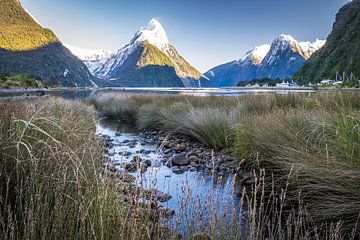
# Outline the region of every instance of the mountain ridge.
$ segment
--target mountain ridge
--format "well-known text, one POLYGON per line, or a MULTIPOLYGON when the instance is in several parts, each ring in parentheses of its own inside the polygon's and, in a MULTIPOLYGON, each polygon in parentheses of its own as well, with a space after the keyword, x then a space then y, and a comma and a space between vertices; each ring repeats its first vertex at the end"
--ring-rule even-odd
MULTIPOLYGON (((151 19, 147 26, 141 27, 127 45, 121 48, 115 53, 112 54, 107 57, 96 62, 90 63, 85 61, 85 63, 89 68, 93 75, 103 80, 102 82, 106 82, 106 80, 120 79, 124 79, 124 75, 131 78, 129 66, 132 64, 133 72, 138 72, 139 69, 134 68, 144 68, 147 66, 151 66, 150 68, 153 73, 156 66, 162 67, 167 65, 166 71, 169 71, 170 68, 174 68, 177 77, 173 79, 174 83, 174 86, 178 86, 177 82, 179 77, 183 82, 182 86, 193 87, 198 87, 202 74, 187 62, 178 52, 175 47, 170 44, 166 33, 159 21, 155 19, 151 19), (144 50, 149 52, 138 55, 133 53, 138 51, 140 49, 144 50), (138 58, 136 62, 128 56, 136 57, 138 58), (126 63, 127 61, 133 63, 131 64, 126 63), (126 68, 121 65, 127 66, 126 68)), ((144 74, 146 73, 140 75, 147 78, 150 85, 153 85, 154 79, 151 78, 158 78, 153 74, 144 74)), ((136 86, 139 84, 126 81, 125 86, 136 86)), ((138 80, 146 85, 146 81, 138 80)), ((164 85, 171 86, 170 82, 164 85)), ((122 86, 121 82, 118 83, 122 86)), ((73 51, 75 55, 77 54, 73 51)))
POLYGON ((268 78, 275 79, 279 78, 282 79, 289 78, 302 67, 306 59, 321 47, 325 42, 317 39, 315 42, 299 42, 289 35, 281 34, 280 36, 273 40, 272 45, 266 44, 256 47, 249 51, 241 58, 237 60, 217 66, 211 69, 204 74, 210 80, 202 79, 201 82, 202 86, 209 87, 227 87, 236 86, 241 81, 248 81, 256 79, 268 78))
POLYGON ((22 6, 19 0, 0 0, 0 74, 11 74, 20 73, 39 78, 43 84, 50 86, 56 85, 73 87, 80 86, 94 86, 95 77, 92 76, 85 65, 73 55, 70 51, 65 48, 57 37, 50 29, 44 28, 34 20, 22 6))
POLYGON ((360 0, 353 0, 342 7, 337 13, 335 22, 334 22, 332 31, 327 38, 327 42, 323 48, 312 56, 298 73, 294 75, 293 80, 302 84, 317 83, 324 79, 335 79, 336 74, 337 72, 341 73, 346 72, 349 76, 352 72, 358 79, 360 75, 360 0))

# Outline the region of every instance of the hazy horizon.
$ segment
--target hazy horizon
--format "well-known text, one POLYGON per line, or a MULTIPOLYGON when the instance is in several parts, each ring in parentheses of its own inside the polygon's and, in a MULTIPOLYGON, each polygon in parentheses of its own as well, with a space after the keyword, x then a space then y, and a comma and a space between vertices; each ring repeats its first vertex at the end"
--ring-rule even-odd
POLYGON ((63 43, 86 49, 102 49, 114 51, 124 46, 141 26, 145 26, 152 17, 159 20, 166 31, 170 41, 185 58, 202 73, 217 65, 238 59, 254 46, 269 43, 280 34, 289 34, 299 41, 313 41, 317 38, 325 40, 331 30, 337 10, 349 0, 333 0, 329 1, 321 0, 315 2, 310 0, 296 1, 275 0, 271 2, 259 0, 251 1, 208 1, 202 0, 194 2, 187 0, 180 2, 173 2, 162 0, 147 2, 142 0, 131 2, 110 0, 99 2, 92 0, 81 0, 75 1, 65 0, 56 2, 43 0, 32 2, 28 0, 21 0, 23 6, 45 27, 51 28, 63 43))

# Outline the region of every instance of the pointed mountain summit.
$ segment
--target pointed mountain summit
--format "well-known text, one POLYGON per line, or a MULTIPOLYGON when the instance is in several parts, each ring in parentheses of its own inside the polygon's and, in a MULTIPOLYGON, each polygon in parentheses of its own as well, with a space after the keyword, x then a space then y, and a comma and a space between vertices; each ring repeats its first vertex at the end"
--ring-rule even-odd
POLYGON ((274 40, 271 45, 266 44, 256 47, 247 53, 239 60, 228 63, 216 67, 203 74, 210 80, 201 79, 202 86, 209 87, 225 87, 236 86, 239 82, 265 78, 276 79, 284 79, 290 77, 302 67, 307 59, 324 45, 326 41, 317 40, 313 43, 309 42, 298 42, 290 35, 282 34, 274 40))
POLYGON ((40 79, 45 85, 78 86, 92 86, 95 79, 90 73, 85 65, 73 55, 70 51, 66 49, 52 31, 41 26, 22 6, 19 0, 0 0, 0 74, 9 74, 22 73, 40 79))
POLYGON ((201 74, 185 60, 169 42, 167 35, 159 21, 152 19, 147 26, 139 29, 131 41, 127 45, 120 49, 114 54, 110 55, 107 59, 98 62, 96 67, 89 68, 96 77, 103 79, 100 85, 139 87, 198 87, 201 74))

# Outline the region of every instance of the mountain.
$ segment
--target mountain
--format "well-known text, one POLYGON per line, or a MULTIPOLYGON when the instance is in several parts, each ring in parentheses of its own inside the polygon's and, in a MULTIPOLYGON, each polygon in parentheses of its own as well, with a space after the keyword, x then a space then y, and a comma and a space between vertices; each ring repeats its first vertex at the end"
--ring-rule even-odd
POLYGON ((257 73, 259 66, 269 51, 271 46, 266 44, 261 46, 256 47, 252 50, 246 53, 241 59, 215 67, 204 74, 209 80, 204 79, 203 78, 201 82, 203 87, 224 87, 235 86, 242 80, 250 80, 257 76, 257 73))
POLYGON ((67 49, 62 44, 52 31, 43 27, 23 8, 18 0, 0 0, 0 74, 9 74, 22 73, 39 79, 45 84, 50 86, 54 85, 69 86, 93 86, 95 78, 90 73, 84 63, 78 59, 67 49))
POLYGON ((78 48, 67 44, 63 45, 68 49, 83 62, 87 66, 90 71, 90 72, 94 72, 96 68, 97 69, 104 64, 107 59, 110 58, 113 53, 109 51, 102 49, 94 50, 78 48))
POLYGON ((248 52, 239 60, 228 63, 215 67, 204 74, 209 80, 204 79, 200 80, 203 87, 223 87, 236 86, 241 81, 246 81, 265 78, 278 79, 285 79, 290 77, 299 70, 310 56, 324 45, 325 41, 317 40, 313 43, 309 42, 297 42, 292 36, 282 34, 273 41, 271 45, 266 44, 255 48, 248 52))
POLYGON ((157 20, 152 19, 147 26, 140 29, 129 43, 115 53, 110 55, 106 58, 98 61, 95 67, 90 67, 91 72, 97 77, 103 80, 100 85, 118 86, 139 87, 198 87, 201 74, 185 60, 169 42, 166 32, 157 20))
POLYGON ((340 9, 336 16, 336 20, 333 26, 333 30, 330 34, 324 47, 312 56, 310 58, 300 71, 294 76, 293 80, 303 84, 319 82, 324 79, 335 79, 336 73, 337 72, 341 73, 346 72, 348 76, 352 73, 356 76, 354 77, 360 78, 360 0, 353 0, 340 9))

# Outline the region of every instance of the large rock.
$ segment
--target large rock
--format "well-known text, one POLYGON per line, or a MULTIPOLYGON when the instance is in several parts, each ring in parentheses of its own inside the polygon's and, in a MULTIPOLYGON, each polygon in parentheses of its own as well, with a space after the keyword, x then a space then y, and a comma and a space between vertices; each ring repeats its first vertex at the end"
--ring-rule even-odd
POLYGON ((186 156, 186 154, 182 153, 181 154, 177 154, 173 155, 172 160, 172 164, 178 166, 184 166, 189 165, 190 162, 189 161, 186 156))

